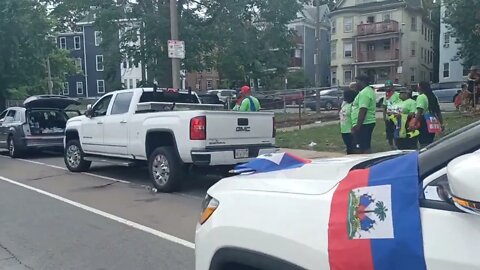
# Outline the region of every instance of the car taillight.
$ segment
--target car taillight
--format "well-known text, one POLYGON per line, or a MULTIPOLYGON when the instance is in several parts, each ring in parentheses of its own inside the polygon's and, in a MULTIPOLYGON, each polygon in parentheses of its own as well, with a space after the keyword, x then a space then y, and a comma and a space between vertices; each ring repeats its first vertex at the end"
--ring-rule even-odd
POLYGON ((276 136, 276 130, 275 117, 272 118, 273 122, 272 124, 273 128, 272 133, 272 138, 275 138, 276 136))
POLYGON ((204 116, 198 116, 200 117, 195 117, 190 120, 190 140, 206 140, 206 117, 204 116))

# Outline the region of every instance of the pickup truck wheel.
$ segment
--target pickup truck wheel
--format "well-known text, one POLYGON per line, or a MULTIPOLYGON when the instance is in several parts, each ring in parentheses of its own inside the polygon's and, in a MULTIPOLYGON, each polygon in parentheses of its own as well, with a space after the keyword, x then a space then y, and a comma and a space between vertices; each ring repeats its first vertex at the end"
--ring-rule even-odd
POLYGON ((72 172, 82 172, 86 171, 90 168, 91 164, 91 161, 86 161, 84 158, 85 155, 78 140, 71 140, 67 142, 67 143, 64 154, 64 161, 66 165, 67 168, 72 172))
POLYGON ((178 190, 183 179, 184 175, 183 167, 180 160, 172 147, 159 147, 154 150, 150 156, 149 163, 149 167, 150 177, 154 186, 158 191, 163 192, 172 192, 178 190))

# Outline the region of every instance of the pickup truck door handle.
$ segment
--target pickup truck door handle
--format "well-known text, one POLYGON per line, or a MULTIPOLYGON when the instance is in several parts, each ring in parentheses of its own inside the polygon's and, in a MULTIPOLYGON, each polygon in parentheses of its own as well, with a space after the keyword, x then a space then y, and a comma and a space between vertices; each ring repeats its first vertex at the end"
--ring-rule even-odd
POLYGON ((98 122, 97 123, 97 124, 102 125, 104 123, 100 121, 98 122))
POLYGON ((126 120, 123 120, 119 123, 124 124, 128 123, 127 122, 126 120))

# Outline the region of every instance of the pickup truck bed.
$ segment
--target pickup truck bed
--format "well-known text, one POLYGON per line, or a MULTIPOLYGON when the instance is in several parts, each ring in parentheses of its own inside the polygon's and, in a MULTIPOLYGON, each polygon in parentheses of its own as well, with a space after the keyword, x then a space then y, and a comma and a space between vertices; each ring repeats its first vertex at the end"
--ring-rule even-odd
POLYGON ((246 113, 220 110, 222 106, 200 104, 196 95, 179 92, 174 93, 164 92, 152 94, 152 89, 135 89, 112 92, 105 95, 83 116, 70 119, 67 124, 65 140, 65 163, 71 171, 87 171, 91 162, 100 160, 121 161, 117 163, 126 164, 145 160, 148 164, 152 183, 158 190, 168 192, 178 189, 188 166, 206 167, 223 166, 232 167, 237 164, 246 162, 259 155, 276 151, 274 146, 275 140, 274 113, 267 112, 246 113))

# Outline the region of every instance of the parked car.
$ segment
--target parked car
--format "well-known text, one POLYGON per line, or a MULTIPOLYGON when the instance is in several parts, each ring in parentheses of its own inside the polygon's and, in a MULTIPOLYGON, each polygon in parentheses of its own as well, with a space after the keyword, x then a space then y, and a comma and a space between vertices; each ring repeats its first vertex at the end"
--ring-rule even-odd
MULTIPOLYGON (((378 108, 382 107, 384 99, 385 99, 386 92, 386 88, 384 84, 375 84, 370 86, 375 90, 376 96, 376 100, 377 106, 378 108)), ((396 91, 400 91, 400 89, 404 89, 405 87, 401 85, 397 84, 394 84, 394 90, 396 91)), ((417 99, 416 98, 419 94, 418 92, 414 91, 413 90, 412 95, 413 99, 417 99)))
POLYGON ((281 93, 277 93, 276 96, 277 96, 287 105, 291 105, 302 104, 304 100, 304 95, 303 91, 294 91, 296 92, 281 93))
POLYGON ((218 95, 214 94, 200 94, 198 95, 201 104, 225 104, 219 99, 218 95))
POLYGON ((23 104, 23 107, 11 107, 4 111, 0 115, 0 148, 7 149, 10 156, 14 158, 19 157, 25 154, 30 150, 40 150, 50 148, 59 148, 63 147, 63 138, 64 132, 68 118, 72 116, 77 116, 81 113, 77 111, 67 111, 66 108, 71 105, 76 105, 80 104, 78 101, 64 96, 45 95, 33 96, 26 99, 23 104))
MULTIPOLYGON (((201 222, 197 225, 195 245, 196 261, 196 270, 251 269, 259 270, 276 269, 331 269, 329 264, 328 233, 333 194, 339 183, 351 170, 367 168, 407 153, 396 151, 371 155, 315 160, 299 168, 271 172, 237 176, 221 180, 209 189, 203 204, 201 222)), ((480 184, 473 171, 478 170, 478 165, 472 165, 472 162, 456 162, 454 168, 447 167, 451 161, 480 149, 480 120, 445 137, 419 152, 418 161, 419 200, 424 249, 420 254, 424 255, 427 268, 439 270, 467 270, 480 269, 476 248, 480 239, 478 227, 480 216, 475 216, 473 212, 464 211, 457 202, 451 200, 449 185, 454 181, 462 185, 457 197, 473 200, 471 194, 476 197, 475 204, 469 204, 478 207, 480 184), (449 175, 458 175, 454 180, 449 175)), ((345 217, 347 214, 347 201, 336 201, 345 206, 345 217)), ((405 247, 396 247, 400 253, 405 247)), ((356 260, 356 258, 345 258, 345 260, 356 260)), ((370 243, 366 249, 370 251, 370 243)), ((377 249, 384 244, 378 244, 377 249)))
POLYGON ((439 102, 444 103, 449 103, 454 102, 456 97, 458 93, 457 92, 462 89, 461 87, 463 82, 450 82, 446 83, 442 83, 432 84, 431 86, 434 93, 437 97, 439 102))
MULTIPOLYGON (((338 108, 340 108, 343 101, 343 90, 335 88, 331 89, 325 90, 320 91, 320 108, 322 108, 326 110, 332 110, 338 108)), ((309 108, 314 111, 316 111, 316 94, 313 94, 313 95, 305 99, 305 107, 309 108)))
POLYGON ((223 102, 224 104, 230 100, 235 99, 237 94, 237 92, 236 90, 228 89, 218 89, 216 90, 210 90, 206 92, 209 94, 213 94, 218 96, 219 100, 223 102))
POLYGON ((65 151, 64 156, 66 167, 73 172, 87 171, 93 161, 129 166, 139 162, 148 162, 150 180, 159 191, 170 192, 177 190, 181 185, 186 169, 191 165, 204 168, 221 167, 228 169, 239 163, 245 162, 261 154, 275 152, 275 140, 274 114, 269 112, 252 112, 248 113, 229 111, 224 111, 222 106, 207 104, 200 104, 197 94, 180 91, 173 91, 166 89, 155 91, 151 88, 142 88, 110 92, 97 101, 83 116, 73 118, 68 121, 65 133, 65 151))

